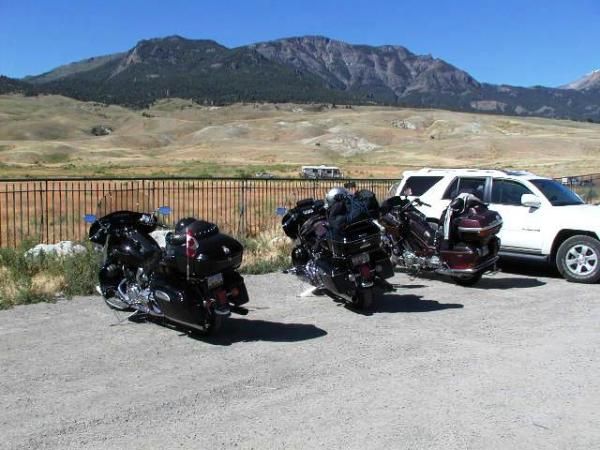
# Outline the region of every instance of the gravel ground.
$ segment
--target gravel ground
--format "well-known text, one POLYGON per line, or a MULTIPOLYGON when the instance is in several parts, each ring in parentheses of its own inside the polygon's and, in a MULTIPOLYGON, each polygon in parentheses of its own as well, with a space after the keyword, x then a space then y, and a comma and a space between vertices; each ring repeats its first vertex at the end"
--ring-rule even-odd
POLYGON ((379 298, 370 314, 359 314, 325 297, 298 297, 308 287, 289 275, 246 276, 251 298, 251 314, 230 320, 218 339, 199 340, 157 324, 123 322, 96 297, 18 307, 0 313, 0 448, 345 448, 454 448, 583 449, 600 448, 600 301, 600 285, 573 285, 550 275, 500 273, 484 279, 476 288, 465 288, 434 278, 413 279, 404 274, 395 275, 396 293, 379 298))

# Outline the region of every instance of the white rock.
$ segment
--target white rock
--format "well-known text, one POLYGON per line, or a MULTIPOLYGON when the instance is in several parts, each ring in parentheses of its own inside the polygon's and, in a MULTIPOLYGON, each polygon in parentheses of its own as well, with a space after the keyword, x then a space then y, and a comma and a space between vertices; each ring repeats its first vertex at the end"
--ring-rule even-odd
POLYGON ((39 244, 25 252, 25 256, 29 256, 36 257, 43 253, 49 255, 62 256, 66 256, 75 254, 79 253, 83 253, 87 251, 86 247, 80 244, 76 244, 71 241, 62 241, 55 244, 39 244))

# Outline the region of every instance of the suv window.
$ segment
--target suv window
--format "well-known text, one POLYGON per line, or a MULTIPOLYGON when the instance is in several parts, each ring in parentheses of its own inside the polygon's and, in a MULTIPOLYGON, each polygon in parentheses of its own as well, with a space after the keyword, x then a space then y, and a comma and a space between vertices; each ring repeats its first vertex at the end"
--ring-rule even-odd
POLYGON ((485 190, 486 178, 460 177, 456 177, 446 190, 443 199, 451 199, 455 197, 459 194, 465 192, 473 194, 480 198, 482 200, 484 200, 484 194, 485 190))
POLYGON ((402 191, 400 195, 408 195, 419 196, 423 194, 429 190, 433 186, 443 178, 442 176, 410 176, 406 181, 402 191))
POLYGON ((583 204, 583 200, 575 193, 566 187, 553 180, 545 179, 535 179, 530 182, 543 193, 553 206, 561 206, 583 204))
POLYGON ((520 183, 515 181, 507 180, 497 179, 493 181, 491 203, 509 205, 521 205, 521 196, 524 194, 533 194, 530 190, 520 183))

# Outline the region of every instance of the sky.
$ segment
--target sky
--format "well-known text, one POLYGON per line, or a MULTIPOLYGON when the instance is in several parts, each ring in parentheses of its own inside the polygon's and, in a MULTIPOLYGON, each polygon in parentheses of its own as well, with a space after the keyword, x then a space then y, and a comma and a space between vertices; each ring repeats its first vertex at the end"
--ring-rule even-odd
POLYGON ((467 71, 479 81, 501 84, 558 86, 577 79, 600 66, 600 0, 501 0, 453 0, 396 0, 342 1, 320 0, 195 1, 173 0, 109 0, 99 1, 77 0, 0 0, 0 74, 18 78, 31 74, 40 74, 60 65, 89 57, 129 50, 140 40, 177 34, 190 39, 213 39, 229 48, 277 38, 305 35, 321 35, 357 44, 380 45, 386 44, 401 45, 418 54, 431 54, 467 71))

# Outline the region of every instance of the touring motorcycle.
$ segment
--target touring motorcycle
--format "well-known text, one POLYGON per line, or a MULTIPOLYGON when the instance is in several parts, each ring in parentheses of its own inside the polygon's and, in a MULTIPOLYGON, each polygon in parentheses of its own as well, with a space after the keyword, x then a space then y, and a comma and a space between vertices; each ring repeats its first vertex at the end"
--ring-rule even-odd
POLYGON ((497 235, 502 225, 502 219, 498 213, 489 209, 479 198, 472 194, 464 193, 453 199, 442 215, 438 224, 429 221, 416 207, 422 205, 429 206, 418 198, 412 200, 395 196, 384 201, 381 206, 381 215, 378 221, 383 230, 384 245, 393 263, 414 273, 422 272, 434 272, 451 276, 457 284, 468 286, 477 283, 485 272, 494 270, 498 257, 500 241, 497 235))
MULTIPOLYGON (((309 198, 297 202, 296 206, 288 211, 282 219, 282 226, 286 235, 295 240, 296 244, 291 253, 292 268, 285 272, 295 274, 314 287, 313 291, 318 294, 325 294, 335 299, 343 300, 358 309, 366 309, 372 305, 375 288, 390 292, 394 288, 385 280, 393 276, 393 267, 386 253, 382 248, 381 234, 378 228, 368 216, 362 214, 347 222, 341 231, 337 229, 328 216, 330 212, 325 207, 325 201, 309 198)), ((336 201, 348 201, 350 195, 343 195, 336 201)))
POLYGON ((119 192, 105 196, 99 204, 96 215, 86 215, 85 220, 90 224, 89 239, 103 249, 103 259, 99 274, 99 285, 97 289, 109 307, 114 309, 133 312, 131 319, 152 319, 166 321, 206 335, 217 332, 221 326, 223 319, 233 313, 245 315, 249 312, 242 305, 248 302, 248 295, 243 278, 237 271, 242 261, 243 247, 238 241, 220 232, 216 224, 192 218, 179 220, 174 231, 165 235, 165 249, 160 247, 150 234, 161 224, 160 217, 170 214, 170 208, 165 206, 152 210, 147 199, 125 202, 119 192))

